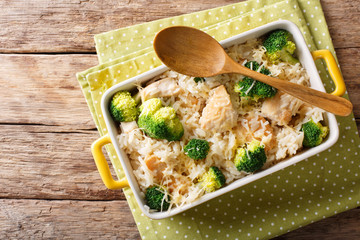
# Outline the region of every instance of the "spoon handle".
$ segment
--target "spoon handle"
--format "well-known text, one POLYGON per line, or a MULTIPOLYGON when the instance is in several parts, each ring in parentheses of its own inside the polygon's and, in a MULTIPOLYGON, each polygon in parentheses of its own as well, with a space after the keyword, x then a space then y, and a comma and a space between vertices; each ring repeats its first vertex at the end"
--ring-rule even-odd
POLYGON ((226 62, 223 69, 222 69, 221 73, 238 73, 244 75, 262 82, 272 86, 309 104, 320 108, 331 113, 341 116, 348 116, 352 112, 353 106, 350 101, 344 98, 333 95, 316 90, 297 84, 276 78, 265 75, 249 69, 239 64, 234 61, 229 57, 226 62))

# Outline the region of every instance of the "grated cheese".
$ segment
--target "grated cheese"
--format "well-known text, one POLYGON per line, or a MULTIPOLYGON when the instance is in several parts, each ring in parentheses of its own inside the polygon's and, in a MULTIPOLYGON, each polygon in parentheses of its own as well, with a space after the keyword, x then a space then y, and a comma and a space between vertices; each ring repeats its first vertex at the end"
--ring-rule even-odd
MULTIPOLYGON (((302 123, 311 118, 316 122, 323 120, 322 110, 306 106, 301 102, 286 94, 281 96, 279 108, 291 108, 291 114, 297 114, 303 116, 296 119, 293 126, 281 126, 274 120, 267 120, 262 112, 261 103, 249 104, 233 91, 235 84, 243 77, 236 74, 225 74, 208 78, 203 82, 195 83, 192 78, 172 71, 168 71, 153 79, 153 81, 166 78, 176 80, 179 90, 175 96, 162 95, 161 100, 165 106, 172 106, 176 111, 185 131, 181 141, 169 142, 165 140, 153 139, 145 135, 143 131, 137 127, 136 123, 121 126, 123 130, 118 136, 119 145, 127 154, 142 193, 150 186, 157 185, 165 186, 169 191, 165 195, 163 201, 170 195, 170 209, 194 202, 206 193, 196 181, 212 166, 217 166, 226 176, 226 185, 249 174, 237 170, 233 162, 236 148, 249 142, 253 139, 259 140, 264 145, 268 160, 263 168, 269 167, 287 157, 296 154, 302 146, 303 134, 300 130, 302 123), (224 86, 229 96, 223 103, 237 112, 231 119, 229 126, 222 131, 210 131, 201 127, 200 120, 203 116, 203 110, 207 105, 214 89, 222 85, 224 86), (211 146, 206 160, 196 161, 188 157, 183 150, 186 143, 193 138, 206 139, 211 146), (151 171, 145 163, 145 158, 149 155, 155 155, 159 162, 166 164, 159 175, 157 171, 151 171)), ((243 44, 233 46, 227 49, 228 54, 236 60, 245 59, 241 65, 245 65, 249 61, 256 61, 261 63, 258 73, 264 66, 271 71, 272 75, 288 81, 309 86, 309 79, 304 68, 300 64, 290 65, 282 62, 276 65, 271 65, 266 61, 265 51, 255 38, 243 44)), ((214 107, 219 107, 219 118, 227 119, 228 115, 220 108, 221 104, 215 101, 214 107)), ((246 92, 247 95, 255 84, 255 79, 251 86, 246 92)))

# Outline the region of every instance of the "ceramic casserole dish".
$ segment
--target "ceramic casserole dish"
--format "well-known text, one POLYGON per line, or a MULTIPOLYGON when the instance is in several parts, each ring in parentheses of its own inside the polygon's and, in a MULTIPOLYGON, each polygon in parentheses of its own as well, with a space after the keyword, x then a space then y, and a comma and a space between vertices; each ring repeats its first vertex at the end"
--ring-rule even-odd
MULTIPOLYGON (((337 141, 339 134, 338 126, 335 116, 329 113, 324 114, 325 123, 329 128, 329 135, 321 145, 305 150, 269 168, 237 180, 214 192, 206 194, 194 202, 180 207, 173 208, 167 211, 161 212, 149 212, 142 193, 133 172, 133 170, 127 155, 120 147, 117 137, 118 133, 118 125, 113 120, 108 109, 109 104, 113 95, 120 90, 133 90, 139 83, 143 83, 164 72, 170 69, 163 65, 140 75, 122 82, 112 87, 105 92, 101 101, 102 114, 105 120, 108 133, 94 142, 92 146, 92 152, 98 169, 102 179, 108 189, 118 189, 127 187, 131 187, 137 202, 144 214, 150 218, 155 219, 161 219, 169 217, 185 211, 193 207, 224 194, 263 177, 271 174, 312 156, 329 148, 337 141), (111 175, 109 167, 101 150, 103 146, 110 143, 113 144, 123 168, 126 177, 121 180, 114 180, 111 175)), ((321 50, 310 52, 304 39, 300 31, 296 25, 289 21, 282 20, 267 24, 232 37, 219 43, 225 48, 242 43, 250 39, 257 38, 277 29, 283 29, 288 31, 293 35, 294 41, 297 47, 296 54, 298 58, 310 77, 311 88, 325 92, 323 85, 315 65, 314 60, 321 58, 326 62, 331 76, 335 84, 336 88, 332 94, 339 96, 343 96, 345 89, 345 85, 338 67, 334 58, 329 50, 321 50)))

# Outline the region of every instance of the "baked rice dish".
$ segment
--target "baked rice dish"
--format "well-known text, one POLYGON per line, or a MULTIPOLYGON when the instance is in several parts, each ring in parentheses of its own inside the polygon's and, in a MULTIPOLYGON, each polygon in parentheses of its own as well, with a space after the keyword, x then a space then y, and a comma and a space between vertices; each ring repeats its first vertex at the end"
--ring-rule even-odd
MULTIPOLYGON (((318 145, 326 137, 328 130, 323 121, 323 110, 306 104, 300 100, 269 86, 238 74, 224 74, 209 78, 191 77, 168 70, 130 93, 123 91, 115 94, 109 108, 115 121, 119 122, 119 130, 118 139, 120 146, 128 156, 140 188, 144 195, 149 211, 163 211, 191 203, 203 196, 250 174, 270 167, 298 153, 304 149, 318 145)), ((284 57, 282 52, 272 53, 268 41, 271 36, 250 40, 226 49, 229 56, 239 63, 255 71, 305 86, 310 86, 309 75, 293 54, 296 46, 291 41, 291 35, 282 29, 271 33, 284 34, 289 38, 280 46, 288 55, 284 57)))

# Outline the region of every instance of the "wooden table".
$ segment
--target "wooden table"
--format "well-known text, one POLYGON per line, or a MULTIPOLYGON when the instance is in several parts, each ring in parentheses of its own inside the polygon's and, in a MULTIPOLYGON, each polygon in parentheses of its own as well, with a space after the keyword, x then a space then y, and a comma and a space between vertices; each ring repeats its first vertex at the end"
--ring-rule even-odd
MULTIPOLYGON (((34 239, 45 238, 74 238, 78 239, 99 238, 139 239, 140 237, 122 192, 107 190, 101 181, 90 152, 90 144, 99 137, 75 76, 76 72, 84 70, 97 64, 93 39, 94 34, 126 26, 238 2, 237 0, 182 0, 178 1, 154 0, 105 1, 81 0, 36 0, 23 1, 1 0, 0 5, 0 84, 0 140, 1 146, 0 167, 0 238, 34 239)), ((322 0, 323 6, 346 82, 359 128, 360 124, 360 0, 322 0)), ((277 239, 339 239, 354 239, 359 238, 360 209, 358 208, 312 224, 282 236, 277 239)))

